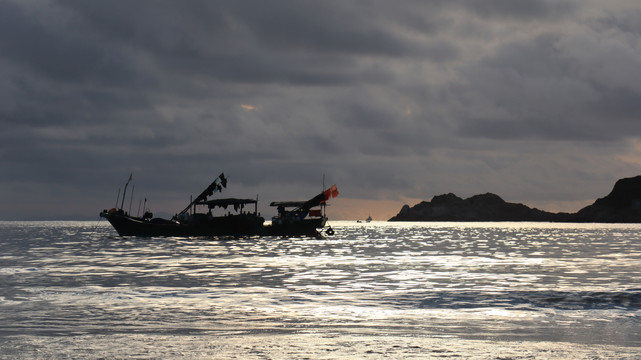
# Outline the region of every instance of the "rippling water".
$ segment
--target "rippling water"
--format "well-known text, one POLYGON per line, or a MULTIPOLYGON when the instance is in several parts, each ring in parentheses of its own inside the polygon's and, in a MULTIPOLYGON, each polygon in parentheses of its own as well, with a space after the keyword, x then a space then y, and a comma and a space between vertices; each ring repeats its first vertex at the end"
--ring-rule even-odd
POLYGON ((0 222, 0 358, 236 358, 241 359, 332 358, 511 358, 641 358, 641 225, 514 223, 332 223, 337 234, 327 238, 262 238, 226 239, 144 238, 119 237, 106 222, 0 222))

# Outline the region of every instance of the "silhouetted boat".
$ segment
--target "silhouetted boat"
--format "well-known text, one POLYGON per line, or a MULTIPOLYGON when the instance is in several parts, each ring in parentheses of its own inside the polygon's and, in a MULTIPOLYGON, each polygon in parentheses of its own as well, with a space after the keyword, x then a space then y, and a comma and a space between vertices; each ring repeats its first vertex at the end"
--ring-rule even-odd
MULTIPOLYGON (((336 185, 334 185, 308 201, 287 201, 273 202, 269 205, 278 208, 278 215, 272 218, 272 223, 268 227, 270 235, 291 236, 313 236, 320 235, 322 230, 325 226, 327 221, 326 210, 326 201, 339 195, 336 185)), ((332 235, 334 232, 331 227, 326 230, 327 235, 332 235)))
MULTIPOLYGON (((146 211, 142 217, 132 216, 122 209, 124 202, 127 186, 131 180, 131 175, 125 187, 120 208, 104 209, 99 216, 106 218, 115 229, 120 236, 134 236, 145 237, 168 236, 190 237, 271 235, 276 236, 318 236, 327 222, 325 211, 326 201, 339 195, 336 185, 307 201, 293 202, 274 202, 270 205, 278 207, 278 216, 273 217, 271 225, 264 226, 264 218, 257 212, 257 200, 232 198, 207 200, 210 196, 226 187, 227 181, 224 174, 220 174, 206 189, 183 210, 170 219, 154 218, 152 213, 146 211), (222 215, 214 216, 211 211, 219 207, 225 209, 229 207, 234 209, 222 215), (208 213, 197 213, 197 206, 204 206, 208 209, 208 213), (247 205, 254 205, 253 211, 244 211, 247 205)), ((330 228, 325 233, 332 236, 334 230, 330 228)))
MULTIPOLYGON (((372 221, 372 217, 371 216, 367 216, 369 217, 364 221, 367 222, 368 223, 372 221)), ((357 220, 357 223, 362 223, 363 221, 361 220, 357 220)))
POLYGON ((106 218, 121 236, 138 236, 142 237, 165 236, 179 236, 183 237, 202 236, 241 236, 260 235, 264 233, 264 219, 257 213, 257 200, 232 198, 208 200, 210 196, 226 187, 227 180, 223 173, 182 211, 170 219, 153 218, 151 213, 147 212, 141 217, 135 217, 125 212, 122 208, 118 209, 103 210, 99 216, 106 218), (223 215, 214 216, 211 211, 218 207, 225 209, 229 207, 234 209, 234 212, 230 211, 223 215), (204 206, 208 209, 207 213, 196 213, 197 206, 204 206), (245 206, 254 204, 254 211, 245 211, 245 206))

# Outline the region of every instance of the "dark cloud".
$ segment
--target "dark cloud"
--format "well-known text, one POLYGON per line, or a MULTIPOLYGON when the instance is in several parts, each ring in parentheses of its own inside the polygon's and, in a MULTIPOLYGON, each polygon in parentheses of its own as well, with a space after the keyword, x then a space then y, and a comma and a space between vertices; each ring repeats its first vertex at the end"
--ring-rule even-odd
POLYGON ((73 83, 99 83, 106 86, 131 84, 131 80, 138 72, 133 61, 124 50, 106 43, 102 34, 96 32, 93 28, 76 23, 73 19, 74 15, 60 7, 29 8, 29 4, 23 7, 16 3, 4 2, 0 5, 0 47, 11 50, 3 52, 3 58, 18 64, 26 70, 33 71, 39 76, 64 84, 73 83))
POLYGON ((578 6, 577 2, 569 1, 539 0, 497 0, 477 1, 472 0, 465 2, 465 6, 470 11, 479 16, 491 18, 502 18, 506 17, 521 20, 539 20, 542 18, 561 18, 573 12, 578 6))
POLYGON ((609 12, 604 14, 600 17, 592 21, 594 28, 598 31, 614 30, 633 35, 641 35, 641 9, 627 9, 626 11, 614 12, 609 12))
POLYGON ((404 2, 286 1, 122 1, 96 2, 63 0, 46 2, 0 1, 0 169, 0 196, 7 205, 0 218, 52 218, 93 213, 112 203, 117 189, 132 171, 141 192, 173 206, 224 170, 231 177, 231 195, 259 194, 266 201, 304 197, 317 192, 323 174, 342 189, 341 197, 368 199, 430 198, 437 193, 453 191, 464 195, 504 189, 513 201, 551 201, 545 190, 577 177, 584 179, 574 194, 561 199, 573 204, 611 186, 612 180, 639 172, 638 144, 641 84, 637 70, 641 62, 639 10, 619 0, 606 3, 570 1, 408 1, 404 2))
MULTIPOLYGON (((468 83, 461 91, 467 99, 473 99, 468 103, 470 111, 476 107, 470 103, 484 104, 475 108, 480 110, 459 118, 461 133, 467 136, 477 136, 495 139, 536 139, 586 141, 618 141, 627 139, 641 129, 637 121, 640 115, 639 98, 641 88, 633 84, 621 83, 621 79, 607 75, 614 69, 608 62, 614 63, 626 58, 632 62, 621 61, 628 69, 618 67, 617 72, 627 72, 631 75, 641 53, 634 54, 620 48, 597 59, 578 57, 573 47, 585 46, 581 38, 573 39, 570 35, 546 33, 539 36, 501 45, 488 57, 464 70, 468 83)), ((603 50, 593 49, 591 56, 603 50)))
POLYGON ((556 78, 563 76, 574 76, 575 59, 568 58, 563 52, 562 46, 559 42, 559 36, 554 34, 544 34, 537 37, 523 41, 508 43, 499 47, 492 57, 487 59, 484 63, 489 67, 497 69, 503 72, 514 72, 519 76, 525 78, 539 77, 556 78))

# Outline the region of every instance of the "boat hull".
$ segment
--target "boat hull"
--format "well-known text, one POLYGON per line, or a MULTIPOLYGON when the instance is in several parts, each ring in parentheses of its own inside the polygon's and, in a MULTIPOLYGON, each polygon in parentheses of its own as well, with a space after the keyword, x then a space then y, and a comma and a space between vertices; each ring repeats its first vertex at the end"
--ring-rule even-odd
POLYGON ((323 229, 327 220, 326 216, 320 218, 311 218, 287 222, 289 221, 272 221, 272 225, 267 227, 268 229, 268 234, 275 236, 317 236, 321 235, 319 229, 323 229))
POLYGON ((217 217, 208 217, 205 215, 197 217, 186 223, 180 223, 175 221, 163 219, 152 219, 148 220, 132 217, 124 214, 112 213, 104 211, 99 216, 106 218, 118 233, 121 236, 156 237, 199 237, 222 236, 242 236, 263 235, 265 231, 263 226, 264 220, 262 217, 252 214, 242 214, 217 217))

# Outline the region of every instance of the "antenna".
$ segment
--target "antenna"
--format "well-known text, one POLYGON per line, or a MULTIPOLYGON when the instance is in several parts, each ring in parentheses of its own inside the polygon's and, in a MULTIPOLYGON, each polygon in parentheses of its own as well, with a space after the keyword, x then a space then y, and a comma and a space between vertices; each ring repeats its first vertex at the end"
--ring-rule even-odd
POLYGON ((118 202, 120 198, 120 190, 121 190, 119 187, 118 192, 116 203, 115 208, 118 208, 118 202))

